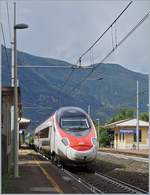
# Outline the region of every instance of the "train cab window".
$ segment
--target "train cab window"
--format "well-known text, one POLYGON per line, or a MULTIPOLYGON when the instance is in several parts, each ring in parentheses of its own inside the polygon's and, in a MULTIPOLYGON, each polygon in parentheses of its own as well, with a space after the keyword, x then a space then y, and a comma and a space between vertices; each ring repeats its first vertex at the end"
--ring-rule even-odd
POLYGON ((89 129, 89 124, 86 118, 82 119, 83 118, 62 118, 61 121, 61 128, 64 129, 76 129, 80 130, 85 129, 89 129))
POLYGON ((58 111, 56 117, 57 115, 57 120, 61 129, 64 131, 65 131, 70 134, 75 136, 80 137, 87 135, 90 131, 92 126, 92 121, 86 112, 79 108, 72 107, 70 108, 63 108, 59 110, 58 111))

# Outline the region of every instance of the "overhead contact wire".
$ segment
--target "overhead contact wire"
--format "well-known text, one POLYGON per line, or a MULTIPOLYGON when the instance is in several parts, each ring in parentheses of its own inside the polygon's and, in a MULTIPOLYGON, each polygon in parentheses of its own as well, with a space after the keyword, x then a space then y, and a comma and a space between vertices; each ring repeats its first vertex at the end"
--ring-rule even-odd
MULTIPOLYGON (((6 45, 6 41, 3 27, 2 22, 1 24, 2 35, 3 39, 4 47, 6 58, 8 69, 8 71, 10 70, 9 67, 10 69, 9 64, 9 58, 6 45)), ((11 72, 9 72, 9 73, 10 73, 11 72)))
POLYGON ((9 10, 8 1, 6 5, 7 5, 7 13, 8 23, 9 33, 10 43, 11 41, 11 36, 12 38, 11 33, 10 19, 9 10))
MULTIPOLYGON (((148 13, 133 27, 135 28, 132 28, 126 36, 115 46, 116 47, 112 49, 99 63, 95 66, 93 71, 94 71, 98 68, 99 64, 102 64, 115 50, 129 37, 142 23, 149 17, 149 13, 148 13)), ((81 87, 87 79, 93 72, 90 72, 87 76, 78 83, 77 84, 73 89, 71 92, 80 87, 81 89, 81 87)))
MULTIPOLYGON (((111 27, 112 29, 112 27, 121 16, 128 8, 132 3, 134 1, 131 1, 124 9, 117 17, 111 24, 101 35, 87 50, 81 55, 77 61, 77 63, 75 64, 81 63, 81 58, 93 48, 97 43, 106 33, 111 27)), ((86 80, 88 78, 91 73, 88 73, 86 77, 85 78, 86 80)), ((81 81, 82 83, 84 79, 81 81)), ((92 71, 93 73, 93 70, 92 71)))
POLYGON ((78 65, 79 60, 87 53, 94 47, 97 43, 106 33, 116 22, 121 16, 128 8, 133 2, 132 0, 125 8, 118 16, 112 23, 102 34, 88 49, 80 56, 77 62, 78 65))
MULTIPOLYGON (((128 8, 132 3, 134 1, 131 1, 124 9, 112 23, 102 34, 91 46, 91 47, 86 50, 79 58, 76 63, 76 64, 80 63, 78 64, 81 65, 81 58, 93 48, 97 43, 105 34, 111 27, 112 29, 112 27, 121 16, 128 8)), ((63 89, 66 85, 68 81, 69 83, 69 80, 71 77, 74 71, 74 69, 73 69, 70 74, 69 74, 67 79, 66 80, 63 85, 63 89)), ((90 74, 88 73, 89 74, 85 77, 88 78, 86 77, 90 74)), ((94 60, 93 61, 94 63, 94 60)), ((93 70, 92 71, 93 73, 93 70)))

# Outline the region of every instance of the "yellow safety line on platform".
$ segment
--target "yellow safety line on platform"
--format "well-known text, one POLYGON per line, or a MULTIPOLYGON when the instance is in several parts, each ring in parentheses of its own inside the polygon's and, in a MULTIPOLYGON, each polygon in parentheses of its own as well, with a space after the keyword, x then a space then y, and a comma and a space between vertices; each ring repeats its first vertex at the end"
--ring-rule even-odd
POLYGON ((37 164, 40 168, 43 173, 50 182, 50 184, 51 182, 54 187, 56 191, 57 192, 61 194, 65 194, 64 193, 57 184, 54 180, 47 172, 40 164, 37 160, 34 159, 37 164))

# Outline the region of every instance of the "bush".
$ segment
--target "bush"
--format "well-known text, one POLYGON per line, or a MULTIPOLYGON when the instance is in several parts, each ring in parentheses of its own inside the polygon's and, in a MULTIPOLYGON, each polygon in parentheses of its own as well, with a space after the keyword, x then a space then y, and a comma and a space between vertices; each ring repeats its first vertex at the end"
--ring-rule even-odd
POLYGON ((113 140, 113 135, 107 130, 103 128, 100 129, 99 140, 100 146, 103 147, 110 146, 110 144, 113 140))

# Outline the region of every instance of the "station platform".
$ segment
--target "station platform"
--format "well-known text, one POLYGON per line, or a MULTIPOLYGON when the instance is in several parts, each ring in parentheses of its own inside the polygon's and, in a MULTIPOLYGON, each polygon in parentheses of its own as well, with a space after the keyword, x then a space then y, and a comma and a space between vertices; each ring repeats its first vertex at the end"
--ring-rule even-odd
POLYGON ((6 193, 10 193, 10 194, 14 193, 29 194, 62 194, 67 193, 71 194, 80 193, 71 183, 68 185, 70 181, 66 178, 64 177, 63 179, 62 171, 59 172, 59 169, 55 166, 49 162, 49 160, 44 159, 41 155, 37 153, 33 150, 26 147, 19 149, 19 177, 17 178, 12 178, 10 182, 6 193))
POLYGON ((117 150, 113 148, 99 148, 98 151, 107 152, 111 153, 122 154, 132 156, 142 157, 145 158, 149 158, 149 150, 138 150, 140 151, 136 150, 129 150, 125 149, 127 150, 123 149, 117 149, 117 150))

